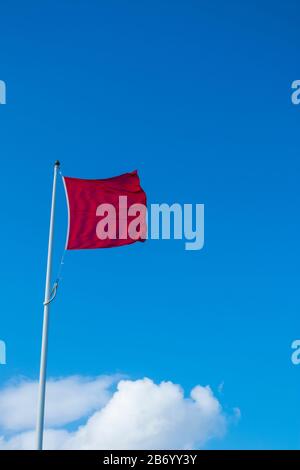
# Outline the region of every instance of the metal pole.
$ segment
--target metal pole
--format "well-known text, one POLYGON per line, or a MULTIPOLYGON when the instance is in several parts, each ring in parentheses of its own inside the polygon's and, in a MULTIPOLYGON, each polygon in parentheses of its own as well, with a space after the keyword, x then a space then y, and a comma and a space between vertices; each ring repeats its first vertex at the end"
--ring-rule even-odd
POLYGON ((45 405, 46 378, 47 358, 48 336, 49 314, 50 305, 51 285, 52 257, 55 211, 57 175, 60 163, 56 160, 54 167, 52 198, 51 209, 49 234, 48 249, 47 265, 45 289, 44 312, 43 324, 42 341, 40 365, 39 391, 38 398, 37 420, 36 425, 36 450, 42 450, 43 446, 44 417, 45 405))

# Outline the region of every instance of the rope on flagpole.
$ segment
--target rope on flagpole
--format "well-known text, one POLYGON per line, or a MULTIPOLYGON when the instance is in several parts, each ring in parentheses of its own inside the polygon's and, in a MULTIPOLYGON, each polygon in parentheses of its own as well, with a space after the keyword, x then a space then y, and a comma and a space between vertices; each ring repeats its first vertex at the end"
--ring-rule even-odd
MULTIPOLYGON (((66 253, 66 249, 64 249, 62 254, 60 263, 58 269, 57 273, 56 280, 54 283, 52 290, 50 294, 50 297, 48 301, 43 303, 44 306, 48 305, 56 298, 57 292, 60 282, 62 279, 62 278, 61 274, 64 266, 64 262, 66 253)), ((63 177, 63 175, 60 169, 59 167, 58 172, 60 175, 62 179, 63 177)))
POLYGON ((61 259, 57 274, 56 281, 58 284, 62 279, 62 278, 61 274, 64 266, 64 262, 66 253, 66 250, 64 249, 61 259))

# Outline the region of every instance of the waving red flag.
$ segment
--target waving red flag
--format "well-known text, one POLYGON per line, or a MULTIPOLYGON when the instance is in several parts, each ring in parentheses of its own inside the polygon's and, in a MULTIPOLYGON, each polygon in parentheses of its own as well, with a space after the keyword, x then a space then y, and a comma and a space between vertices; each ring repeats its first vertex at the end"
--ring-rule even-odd
POLYGON ((90 249, 115 247, 129 244, 139 241, 143 241, 147 238, 146 213, 146 195, 141 187, 138 173, 136 171, 112 178, 92 180, 67 177, 63 177, 68 204, 69 216, 69 223, 66 249, 70 250, 77 249, 90 249))

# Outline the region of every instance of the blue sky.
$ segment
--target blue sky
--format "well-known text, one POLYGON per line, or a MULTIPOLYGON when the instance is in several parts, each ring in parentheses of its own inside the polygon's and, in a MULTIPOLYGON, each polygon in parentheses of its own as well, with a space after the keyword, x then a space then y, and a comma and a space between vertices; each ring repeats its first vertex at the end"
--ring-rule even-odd
MULTIPOLYGON (((239 423, 230 427, 224 439, 210 442, 207 448, 300 448, 299 418, 300 367, 291 365, 291 342, 300 337, 299 256, 299 135, 300 108, 291 104, 291 82, 300 78, 298 57, 300 5, 295 1, 220 1, 78 1, 11 1, 1 5, 0 54, 1 58, 0 79, 7 83, 7 105, 0 106, 2 183, 0 189, 2 226, 0 247, 2 260, 0 338, 7 343, 7 366, 0 366, 0 385, 15 376, 38 377, 43 298, 53 161, 60 159, 63 175, 87 178, 105 178, 138 169, 150 203, 205 203, 205 248, 198 252, 186 252, 181 241, 152 241, 112 250, 67 252, 60 291, 51 311, 48 376, 89 375, 124 373, 134 380, 146 376, 157 382, 168 380, 181 384, 187 393, 198 383, 211 386, 227 411, 239 406, 242 415, 239 423), (221 396, 216 388, 225 382, 221 396)), ((58 265, 65 241, 67 214, 63 187, 59 181, 54 268, 58 265)))

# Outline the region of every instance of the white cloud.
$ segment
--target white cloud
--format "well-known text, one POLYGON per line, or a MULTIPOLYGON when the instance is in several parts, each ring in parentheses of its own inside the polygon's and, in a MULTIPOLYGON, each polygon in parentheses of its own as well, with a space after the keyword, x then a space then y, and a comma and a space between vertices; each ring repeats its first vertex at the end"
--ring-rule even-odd
MULTIPOLYGON (((171 382, 156 384, 148 378, 134 381, 121 379, 114 393, 108 391, 114 381, 114 377, 102 377, 92 380, 87 380, 80 377, 71 377, 65 379, 50 381, 47 391, 48 426, 56 428, 84 417, 87 421, 72 432, 65 429, 48 429, 45 433, 45 447, 53 449, 188 449, 203 447, 209 439, 224 436, 229 421, 224 413, 220 404, 209 387, 196 386, 186 398, 181 387, 171 382)), ((7 387, 0 392, 0 427, 16 431, 33 428, 32 411, 23 411, 23 406, 35 407, 35 390, 37 384, 32 382, 22 382, 18 385, 7 387), (16 402, 18 411, 12 407, 16 402), (32 384, 29 391, 28 384, 32 384), (16 416, 19 410, 20 416, 16 416)), ((35 432, 31 431, 3 436, 0 440, 0 449, 33 449, 35 432)))
MULTIPOLYGON (((100 408, 109 400, 110 396, 108 389, 117 379, 113 376, 107 377, 100 377, 92 379, 76 376, 72 376, 61 379, 53 379, 48 381, 47 388, 46 426, 61 426, 77 420, 89 414, 93 411, 100 408)), ((34 428, 35 424, 35 415, 38 390, 38 385, 36 381, 22 380, 5 386, 0 392, 0 428, 11 431, 17 431, 34 428)))
MULTIPOLYGON (((7 439, 0 437, 0 450, 27 450, 34 449, 35 437, 35 431, 29 431, 14 435, 7 439)), ((45 445, 45 449, 49 449, 53 450, 62 448, 62 444, 68 440, 69 436, 68 431, 62 430, 50 430, 52 429, 46 431, 44 437, 45 445)))
POLYGON ((208 438, 223 435, 226 427, 226 423, 219 403, 213 395, 210 388, 198 386, 192 390, 190 398, 185 399, 180 387, 170 382, 164 382, 159 385, 154 384, 150 379, 134 381, 121 381, 118 385, 118 389, 106 406, 90 418, 85 426, 78 430, 76 434, 72 436, 67 445, 72 448, 94 449, 92 448, 125 449, 131 448, 140 449, 153 449, 186 448, 193 447, 198 444, 203 445, 208 438))

